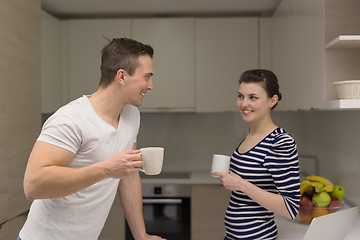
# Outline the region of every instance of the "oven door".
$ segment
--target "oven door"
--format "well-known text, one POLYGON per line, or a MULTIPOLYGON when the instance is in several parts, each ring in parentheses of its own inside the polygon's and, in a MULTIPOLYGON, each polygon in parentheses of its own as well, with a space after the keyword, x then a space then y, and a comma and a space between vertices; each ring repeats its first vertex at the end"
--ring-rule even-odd
MULTIPOLYGON (((190 197, 172 198, 165 198, 147 197, 143 197, 143 214, 147 233, 151 235, 157 235, 170 240, 191 240, 190 221, 190 197)), ((126 240, 133 240, 132 234, 126 222, 126 240)))

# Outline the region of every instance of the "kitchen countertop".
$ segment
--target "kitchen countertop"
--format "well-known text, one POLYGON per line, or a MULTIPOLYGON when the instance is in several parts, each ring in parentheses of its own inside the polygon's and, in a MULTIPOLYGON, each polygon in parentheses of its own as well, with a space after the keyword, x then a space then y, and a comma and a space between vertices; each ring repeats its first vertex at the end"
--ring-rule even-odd
POLYGON ((210 172, 194 172, 192 173, 186 173, 189 174, 185 177, 181 177, 177 178, 171 177, 168 178, 161 175, 162 173, 156 176, 146 176, 142 174, 140 175, 143 184, 187 184, 194 185, 198 184, 215 185, 220 185, 220 183, 219 179, 213 177, 208 173, 210 172))

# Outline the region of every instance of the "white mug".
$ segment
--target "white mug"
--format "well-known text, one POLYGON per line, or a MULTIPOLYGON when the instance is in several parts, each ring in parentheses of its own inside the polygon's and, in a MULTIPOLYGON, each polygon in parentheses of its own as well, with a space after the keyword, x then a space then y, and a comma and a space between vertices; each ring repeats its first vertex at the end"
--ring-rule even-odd
MULTIPOLYGON (((230 156, 223 155, 217 154, 213 154, 212 165, 211 171, 214 172, 222 172, 227 173, 229 172, 230 162, 230 156)), ((219 176, 217 176, 211 175, 214 177, 219 178, 219 176)))
POLYGON ((143 166, 139 170, 143 172, 147 175, 157 175, 161 172, 163 163, 164 149, 165 148, 159 147, 145 147, 147 148, 142 148, 140 149, 140 153, 142 157, 143 166))

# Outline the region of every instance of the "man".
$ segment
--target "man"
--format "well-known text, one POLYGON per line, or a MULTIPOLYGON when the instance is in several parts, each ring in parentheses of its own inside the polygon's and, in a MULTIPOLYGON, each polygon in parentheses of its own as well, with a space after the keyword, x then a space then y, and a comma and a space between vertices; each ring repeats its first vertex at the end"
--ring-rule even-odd
POLYGON ((48 119, 44 125, 41 133, 34 146, 29 158, 24 177, 24 189, 26 197, 33 201, 27 220, 19 234, 19 238, 23 240, 48 239, 71 240, 85 240, 97 239, 103 227, 117 192, 118 192, 123 209, 135 240, 159 240, 163 238, 156 236, 151 236, 146 233, 142 212, 142 188, 138 171, 142 163, 140 153, 136 148, 136 142, 140 121, 140 115, 137 107, 141 105, 145 93, 153 88, 152 78, 153 74, 152 60, 153 52, 152 47, 130 39, 122 38, 113 40, 102 49, 101 76, 98 90, 92 96, 84 96, 62 107, 48 119))

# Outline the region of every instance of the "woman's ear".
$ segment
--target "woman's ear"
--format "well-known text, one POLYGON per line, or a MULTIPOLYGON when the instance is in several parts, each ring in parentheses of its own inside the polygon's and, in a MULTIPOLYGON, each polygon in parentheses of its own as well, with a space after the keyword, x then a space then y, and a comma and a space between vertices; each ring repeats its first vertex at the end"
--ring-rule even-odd
POLYGON ((278 95, 273 95, 273 97, 271 99, 271 108, 273 108, 276 104, 278 101, 278 95))

